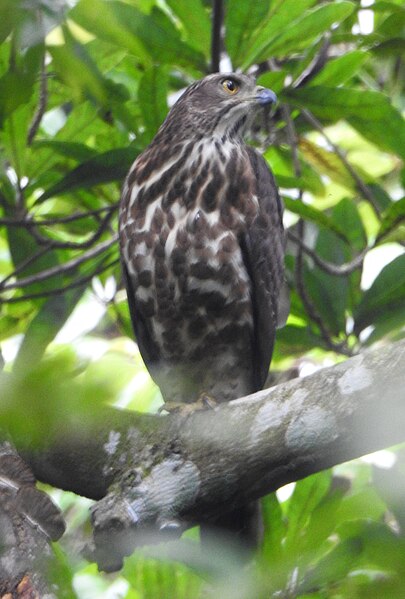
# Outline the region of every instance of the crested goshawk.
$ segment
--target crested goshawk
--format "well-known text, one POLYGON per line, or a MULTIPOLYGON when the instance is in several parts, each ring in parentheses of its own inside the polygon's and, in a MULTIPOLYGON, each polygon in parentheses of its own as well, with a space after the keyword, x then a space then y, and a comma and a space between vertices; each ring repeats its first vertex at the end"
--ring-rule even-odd
POLYGON ((255 85, 253 78, 234 73, 210 75, 188 87, 172 108, 152 142, 133 164, 124 183, 120 211, 120 241, 123 269, 132 321, 139 349, 152 377, 159 386, 165 401, 171 404, 196 402, 202 397, 211 397, 217 402, 229 401, 262 389, 267 375, 272 354, 278 315, 278 301, 283 278, 284 237, 282 221, 282 207, 273 177, 265 161, 257 151, 244 143, 242 136, 260 109, 276 101, 273 91, 255 85))

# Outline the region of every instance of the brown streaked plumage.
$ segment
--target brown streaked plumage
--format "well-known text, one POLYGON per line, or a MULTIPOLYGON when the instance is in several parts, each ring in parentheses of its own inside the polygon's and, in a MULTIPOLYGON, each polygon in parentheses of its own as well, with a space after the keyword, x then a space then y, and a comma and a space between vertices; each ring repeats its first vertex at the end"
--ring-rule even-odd
POLYGON ((234 74, 214 74, 191 85, 175 104, 150 145, 135 161, 124 184, 120 212, 120 241, 123 267, 132 321, 140 351, 151 374, 168 402, 194 402, 204 393, 219 402, 231 400, 261 389, 264 384, 271 359, 278 315, 278 300, 283 277, 284 236, 282 222, 282 209, 274 179, 261 155, 243 142, 242 135, 261 107, 276 100, 272 92, 256 86, 253 78, 234 74))

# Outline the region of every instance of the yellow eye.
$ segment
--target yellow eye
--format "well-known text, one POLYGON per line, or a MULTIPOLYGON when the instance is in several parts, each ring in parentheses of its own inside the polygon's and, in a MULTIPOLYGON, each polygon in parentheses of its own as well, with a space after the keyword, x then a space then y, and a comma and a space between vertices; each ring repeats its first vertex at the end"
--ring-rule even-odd
POLYGON ((239 89, 239 85, 232 79, 226 79, 222 82, 222 86, 224 90, 228 93, 232 95, 236 93, 239 89))

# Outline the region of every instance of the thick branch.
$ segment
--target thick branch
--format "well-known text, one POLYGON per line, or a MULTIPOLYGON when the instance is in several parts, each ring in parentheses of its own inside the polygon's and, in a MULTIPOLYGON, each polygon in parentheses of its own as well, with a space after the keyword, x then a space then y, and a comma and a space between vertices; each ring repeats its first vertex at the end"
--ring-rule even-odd
MULTIPOLYGON (((27 458, 36 476, 43 481, 97 499, 108 493, 96 506, 93 512, 96 542, 107 533, 110 542, 111 528, 131 531, 131 546, 140 541, 140 532, 149 527, 159 530, 176 527, 182 528, 197 522, 206 521, 222 512, 260 497, 285 484, 339 463, 405 440, 405 406, 403 365, 405 361, 405 340, 395 344, 362 354, 333 367, 321 370, 309 377, 292 381, 205 412, 198 412, 186 418, 177 415, 153 416, 109 409, 90 432, 79 414, 72 423, 64 419, 56 433, 57 442, 49 448, 27 458)), ((118 551, 130 551, 127 544, 118 551)))

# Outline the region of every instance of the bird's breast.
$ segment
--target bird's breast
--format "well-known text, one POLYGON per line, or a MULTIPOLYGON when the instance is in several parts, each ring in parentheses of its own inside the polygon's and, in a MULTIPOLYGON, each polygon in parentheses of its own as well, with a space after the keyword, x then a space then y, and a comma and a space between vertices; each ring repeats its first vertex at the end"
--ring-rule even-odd
POLYGON ((186 156, 181 152, 176 162, 172 159, 157 169, 151 168, 148 179, 134 177, 125 190, 126 200, 121 217, 121 236, 122 250, 135 290, 137 308, 148 322, 155 341, 167 359, 180 359, 185 355, 198 358, 203 342, 210 345, 212 352, 224 353, 226 346, 240 338, 246 343, 246 337, 253 326, 249 279, 243 260, 239 239, 254 217, 258 209, 252 174, 243 161, 243 151, 237 146, 219 146, 213 140, 210 145, 198 144, 186 156))

